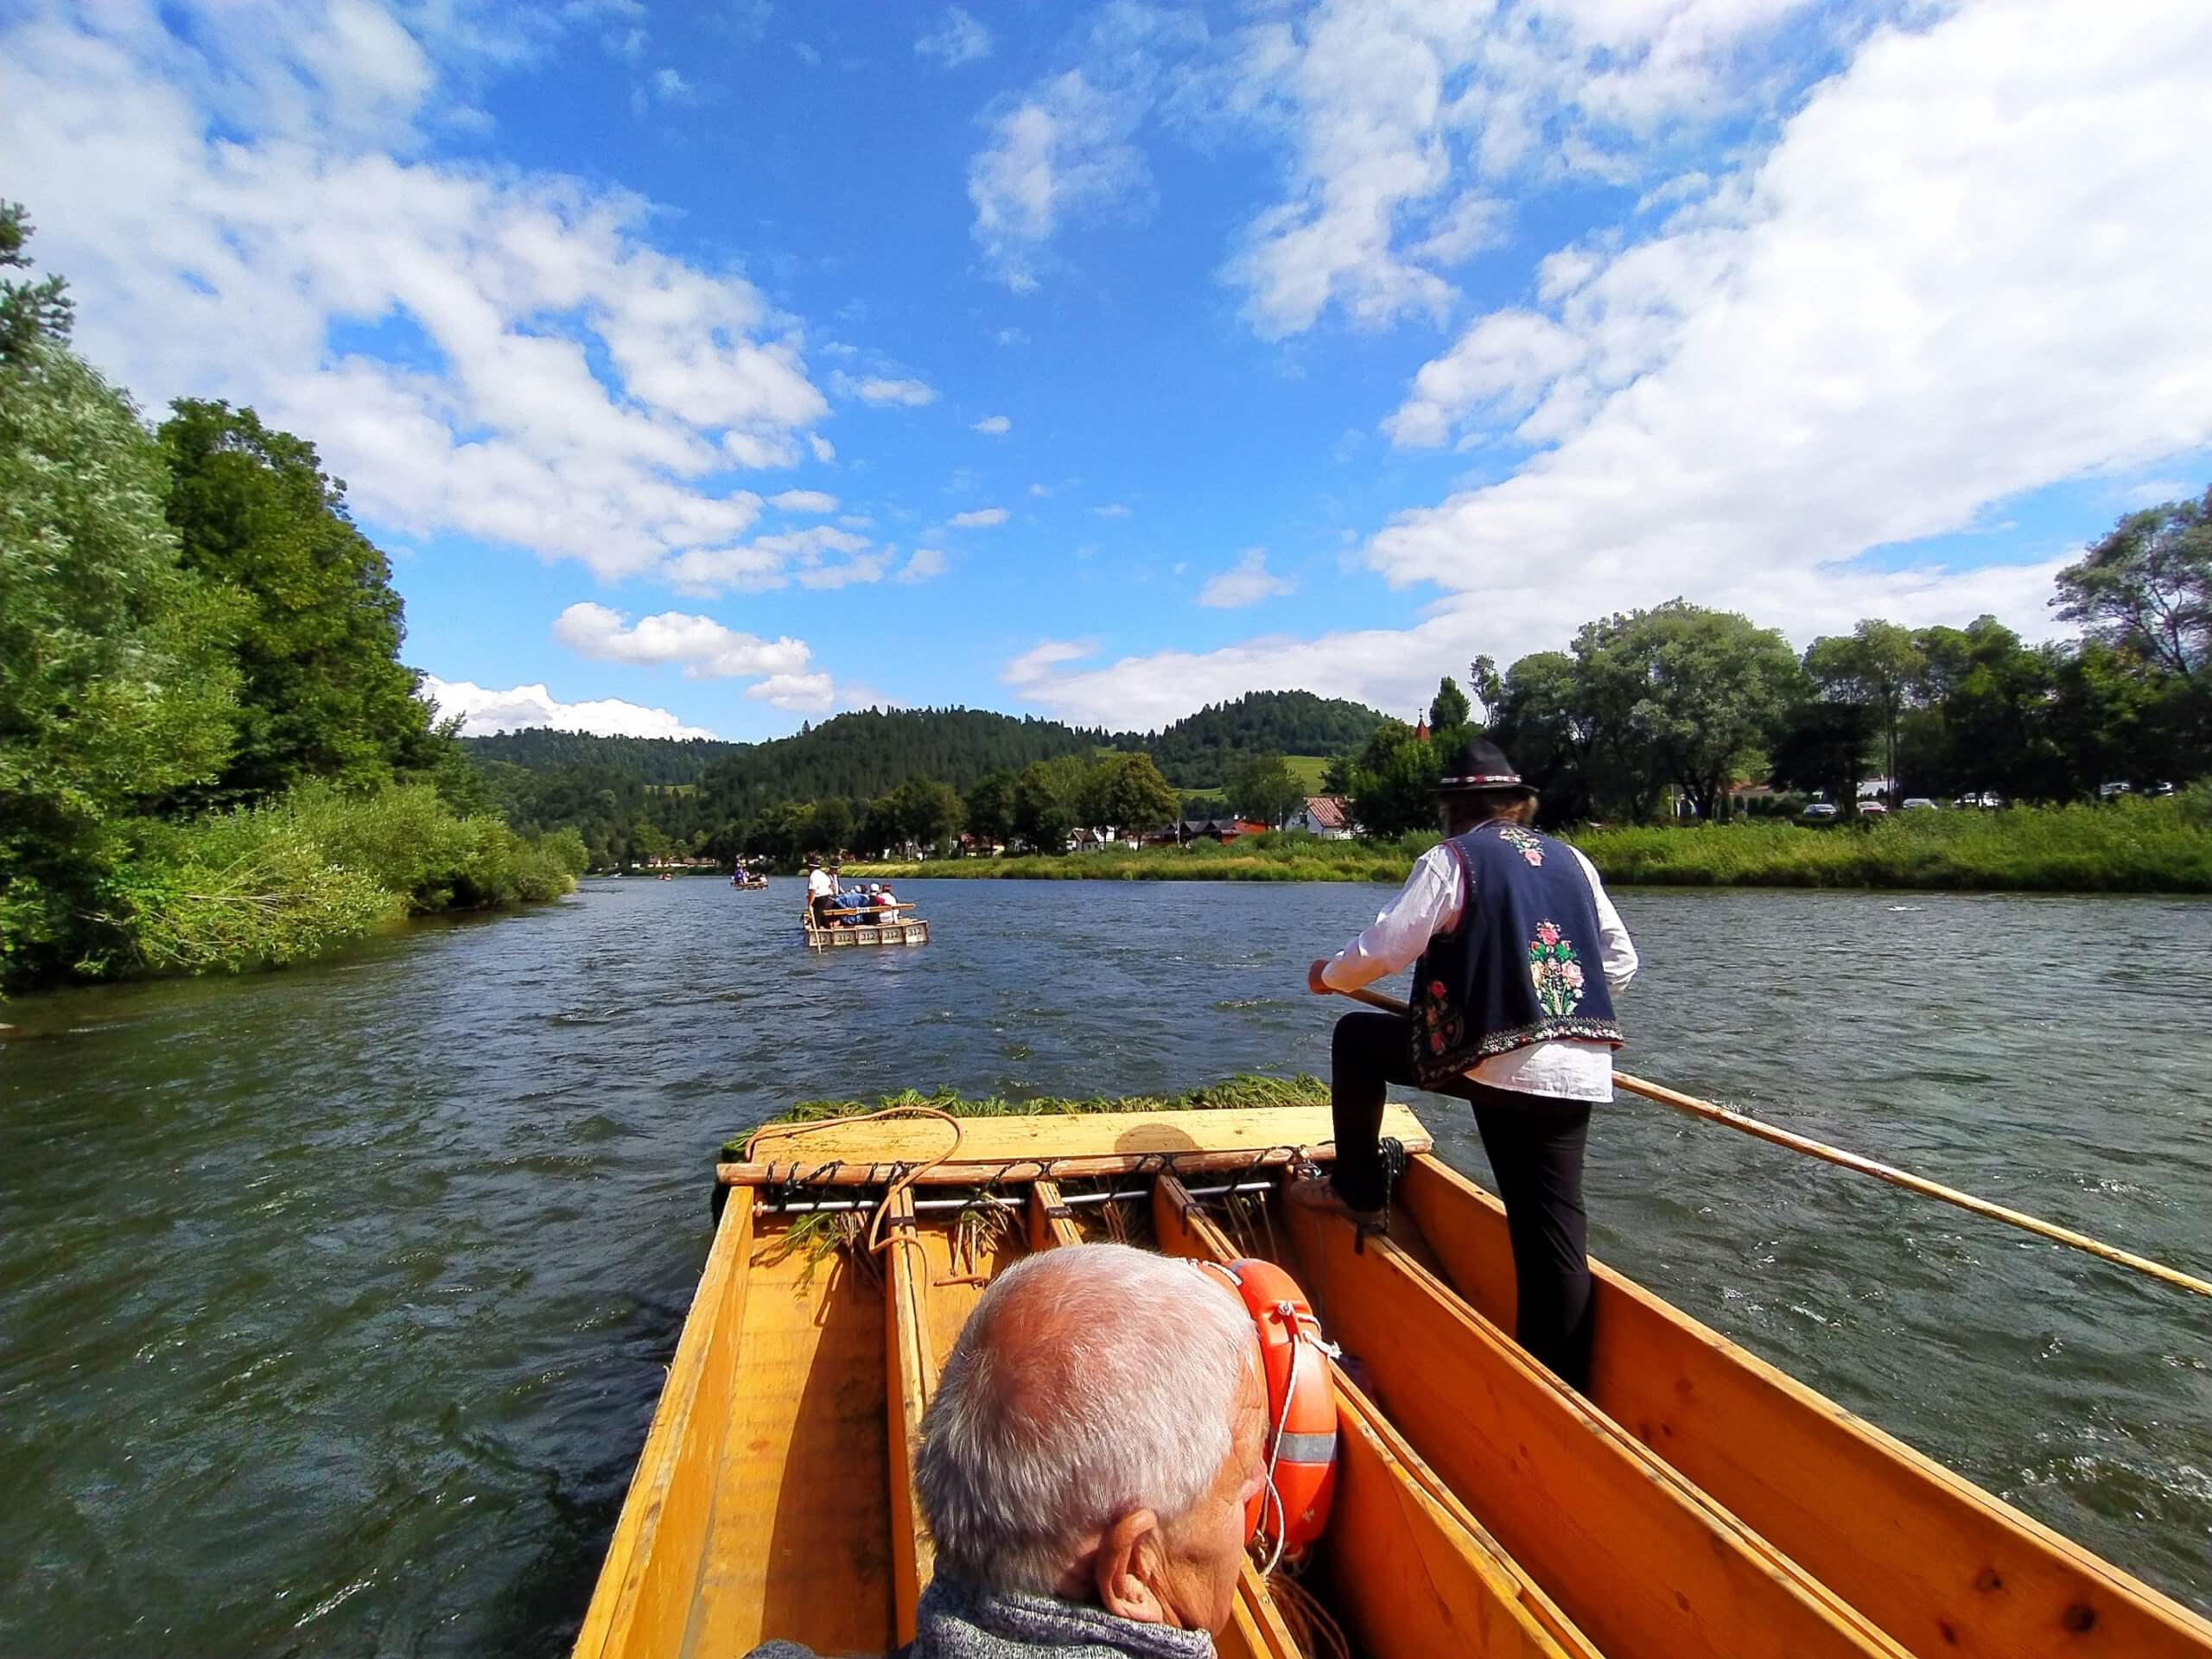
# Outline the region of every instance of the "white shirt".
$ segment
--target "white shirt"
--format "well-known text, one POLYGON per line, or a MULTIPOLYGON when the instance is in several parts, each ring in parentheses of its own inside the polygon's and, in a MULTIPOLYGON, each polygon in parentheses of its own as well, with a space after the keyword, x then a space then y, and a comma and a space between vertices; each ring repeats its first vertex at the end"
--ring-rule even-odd
POLYGON ((810 899, 819 896, 835 894, 836 887, 834 878, 825 870, 817 868, 810 872, 808 877, 808 889, 810 899))
MULTIPOLYGON (((1441 843, 1419 859, 1401 893, 1354 941, 1326 963, 1321 978, 1335 989, 1351 990, 1407 969, 1420 957, 1433 936, 1456 926, 1465 907, 1465 884, 1459 861, 1441 843)), ((1507 1090, 1577 1100, 1609 1101, 1613 1097, 1611 1046, 1573 1039, 1541 1042, 1484 1059, 1469 1073, 1476 1082, 1507 1090)), ((1629 985, 1640 963, 1630 937, 1588 859, 1569 846, 1588 880, 1599 925, 1601 965, 1610 989, 1616 996, 1629 985)))

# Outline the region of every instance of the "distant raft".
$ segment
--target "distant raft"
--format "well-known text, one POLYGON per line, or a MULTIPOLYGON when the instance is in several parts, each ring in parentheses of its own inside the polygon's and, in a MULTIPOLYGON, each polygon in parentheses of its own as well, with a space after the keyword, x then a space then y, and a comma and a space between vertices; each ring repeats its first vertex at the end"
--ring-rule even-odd
POLYGON ((802 912, 802 929, 805 944, 811 950, 834 947, 874 945, 918 945, 929 942, 929 925, 924 918, 902 917, 915 907, 911 903, 897 902, 888 905, 861 903, 828 908, 824 913, 839 919, 841 925, 818 926, 810 904, 802 912))

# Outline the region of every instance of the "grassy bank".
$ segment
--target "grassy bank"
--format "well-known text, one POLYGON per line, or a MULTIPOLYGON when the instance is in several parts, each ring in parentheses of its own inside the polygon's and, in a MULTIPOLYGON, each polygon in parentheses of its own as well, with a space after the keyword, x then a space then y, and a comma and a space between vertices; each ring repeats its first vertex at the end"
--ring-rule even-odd
MULTIPOLYGON (((2101 805, 1912 813, 1861 827, 1817 828, 1768 821, 1693 827, 1656 826, 1581 830, 1572 837, 1613 885, 2212 893, 2212 788, 2201 785, 2176 798, 2101 805)), ((1044 857, 959 860, 847 868, 855 875, 1053 879, 1399 881, 1427 842, 1418 837, 1398 842, 1326 842, 1298 834, 1274 834, 1237 844, 1044 857)))

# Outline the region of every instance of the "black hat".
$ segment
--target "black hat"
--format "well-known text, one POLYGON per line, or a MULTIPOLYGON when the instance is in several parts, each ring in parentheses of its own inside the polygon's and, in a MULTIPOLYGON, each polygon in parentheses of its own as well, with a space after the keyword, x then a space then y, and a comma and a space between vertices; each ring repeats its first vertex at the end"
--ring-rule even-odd
POLYGON ((1502 751, 1487 739, 1477 737, 1466 742, 1446 761, 1444 773, 1435 789, 1438 794, 1491 790, 1516 790, 1535 797, 1538 791, 1525 782, 1502 751))

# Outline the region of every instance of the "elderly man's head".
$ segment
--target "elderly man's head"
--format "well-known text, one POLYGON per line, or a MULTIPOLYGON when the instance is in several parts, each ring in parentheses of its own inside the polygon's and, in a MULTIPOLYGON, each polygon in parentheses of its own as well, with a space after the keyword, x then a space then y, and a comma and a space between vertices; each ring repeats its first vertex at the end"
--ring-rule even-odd
POLYGON ((1100 1244, 1053 1249, 1027 1259, 1001 1275, 983 1296, 957 1340, 925 1417, 915 1481, 944 1571, 991 1590, 1024 1592, 1091 1604, 1138 1622, 1218 1631, 1230 1615, 1245 1535, 1245 1506, 1264 1483, 1265 1394, 1253 1324, 1235 1298, 1191 1265, 1119 1245, 1100 1244))

